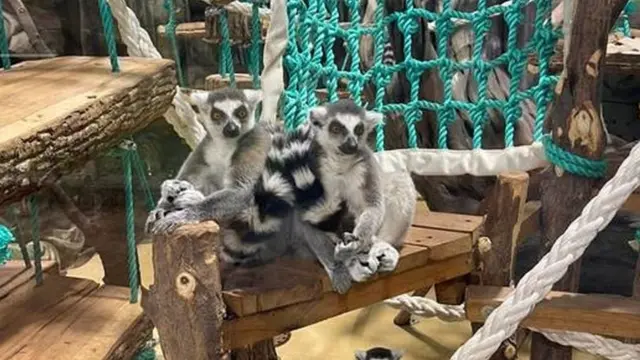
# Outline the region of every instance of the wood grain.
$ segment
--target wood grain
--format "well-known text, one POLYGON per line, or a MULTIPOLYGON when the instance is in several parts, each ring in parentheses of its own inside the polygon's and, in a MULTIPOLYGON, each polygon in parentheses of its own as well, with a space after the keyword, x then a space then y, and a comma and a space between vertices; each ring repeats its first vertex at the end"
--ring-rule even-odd
MULTIPOLYGON (((629 337, 640 339, 640 302, 629 298, 614 295, 586 294, 580 294, 557 291, 552 291, 537 305, 533 311, 520 325, 524 326, 552 330, 573 331, 591 333, 606 336, 614 336, 629 337)), ((469 320, 476 322, 482 322, 486 319, 483 314, 486 310, 499 306, 514 289, 506 287, 469 286, 466 295, 466 313, 469 320)))
POLYGON ((45 280, 42 286, 36 287, 29 283, 25 283, 14 289, 0 302, 0 315, 3 319, 0 325, 0 360, 39 360, 130 359, 148 337, 152 328, 150 321, 142 314, 142 310, 138 305, 130 304, 128 299, 129 289, 121 287, 101 286, 92 281, 81 279, 45 275, 45 280))
POLYGON ((13 200, 35 191, 46 178, 59 176, 101 152, 114 146, 124 135, 138 131, 163 114, 170 105, 176 86, 174 63, 170 60, 120 57, 121 72, 112 74, 108 58, 98 57, 73 56, 26 62, 7 71, 0 72, 0 166, 0 203, 13 200))

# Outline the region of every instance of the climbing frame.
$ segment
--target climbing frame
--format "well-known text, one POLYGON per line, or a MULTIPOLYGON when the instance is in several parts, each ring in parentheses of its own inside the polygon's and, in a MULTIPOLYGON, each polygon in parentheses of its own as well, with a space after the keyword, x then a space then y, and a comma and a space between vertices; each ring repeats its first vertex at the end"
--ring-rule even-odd
POLYGON ((154 281, 148 293, 143 292, 143 307, 158 329, 166 359, 191 358, 213 358, 224 349, 236 349, 360 308, 409 291, 460 277, 474 271, 473 250, 485 217, 428 212, 424 203, 420 203, 396 270, 390 274, 380 275, 365 283, 356 283, 347 294, 340 295, 332 290, 329 279, 319 264, 297 260, 280 260, 262 267, 219 272, 216 248, 219 227, 212 222, 183 226, 170 235, 156 235, 153 244, 154 281))
POLYGON ((36 190, 47 177, 59 175, 116 145, 124 135, 138 131, 162 115, 170 105, 176 88, 174 62, 169 60, 126 57, 120 58, 120 72, 112 73, 108 58, 98 57, 72 56, 25 62, 0 73, 0 203, 18 199, 36 190))

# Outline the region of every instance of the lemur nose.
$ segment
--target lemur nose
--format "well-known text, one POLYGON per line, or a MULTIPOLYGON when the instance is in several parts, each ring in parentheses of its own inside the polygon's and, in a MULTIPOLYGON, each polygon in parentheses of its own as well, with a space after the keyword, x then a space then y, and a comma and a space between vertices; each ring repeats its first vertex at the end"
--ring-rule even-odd
POLYGON ((357 143, 356 139, 350 136, 341 144, 340 149, 343 153, 348 154, 352 154, 356 152, 357 148, 357 143))
POLYGON ((235 137, 239 135, 240 130, 238 126, 232 123, 229 123, 223 127, 223 135, 226 137, 231 138, 235 137))

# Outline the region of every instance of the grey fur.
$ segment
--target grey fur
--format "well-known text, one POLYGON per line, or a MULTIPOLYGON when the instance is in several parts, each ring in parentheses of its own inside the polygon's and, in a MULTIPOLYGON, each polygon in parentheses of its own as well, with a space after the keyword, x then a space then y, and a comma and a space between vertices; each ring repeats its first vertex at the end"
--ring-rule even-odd
POLYGON ((379 166, 367 144, 368 135, 382 119, 381 114, 363 109, 350 100, 341 100, 335 103, 319 106, 310 110, 309 117, 316 130, 315 140, 321 151, 318 158, 321 181, 328 195, 320 205, 314 207, 304 215, 305 220, 325 217, 327 212, 335 211, 335 206, 345 200, 349 210, 355 218, 355 230, 343 234, 344 247, 336 247, 335 257, 339 261, 345 261, 357 253, 369 250, 373 243, 373 237, 380 229, 385 211, 380 181, 381 177, 379 166), (345 153, 345 144, 356 141, 356 150, 345 153), (356 128, 363 125, 365 130, 358 132, 356 128), (339 131, 334 130, 340 127, 336 124, 342 125, 343 129, 339 131))
POLYGON ((401 350, 396 350, 379 347, 375 347, 368 350, 364 351, 359 350, 355 352, 355 359, 358 360, 401 360, 405 352, 401 350))

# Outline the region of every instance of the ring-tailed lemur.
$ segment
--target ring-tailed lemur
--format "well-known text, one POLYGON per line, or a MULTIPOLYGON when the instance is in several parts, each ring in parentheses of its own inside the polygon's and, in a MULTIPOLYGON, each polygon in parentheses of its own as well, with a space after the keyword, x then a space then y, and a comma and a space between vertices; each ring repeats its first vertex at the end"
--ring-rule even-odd
POLYGON ((394 350, 386 348, 380 347, 376 347, 370 349, 366 351, 355 351, 355 359, 358 360, 401 360, 405 352, 398 350, 394 350))
MULTIPOLYGON (((337 240, 336 236, 305 223, 291 209, 290 203, 295 195, 287 196, 288 187, 278 174, 270 174, 268 169, 262 172, 268 157, 295 161, 310 162, 308 158, 295 158, 298 153, 308 157, 308 153, 298 151, 303 144, 296 141, 295 134, 285 135, 281 127, 269 123, 256 125, 240 136, 237 141, 230 144, 232 154, 226 156, 228 160, 206 165, 201 163, 206 156, 191 156, 192 161, 181 169, 181 174, 194 174, 189 180, 197 182, 194 186, 182 180, 167 180, 163 185, 163 198, 174 207, 168 206, 151 214, 148 221, 148 229, 155 233, 168 231, 182 223, 213 219, 221 224, 223 242, 221 258, 232 265, 249 266, 262 264, 276 257, 288 254, 297 257, 314 257, 320 261, 327 271, 337 292, 345 293, 351 285, 351 279, 344 265, 333 259, 334 244, 337 240), (223 188, 204 197, 198 190, 202 187, 201 182, 210 180, 211 176, 201 176, 198 172, 213 173, 217 169, 222 173, 227 169, 223 188)), ((214 129, 206 115, 215 111, 218 98, 210 95, 196 94, 197 109, 209 134, 219 134, 221 126, 214 129)), ((328 216, 324 223, 326 228, 331 228, 332 217, 328 216)), ((227 113, 235 113, 235 108, 229 104, 227 113)), ((335 217, 340 218, 340 209, 337 209, 335 217)), ((227 90, 227 99, 232 93, 227 90)), ((203 147, 205 153, 211 150, 203 147)))

